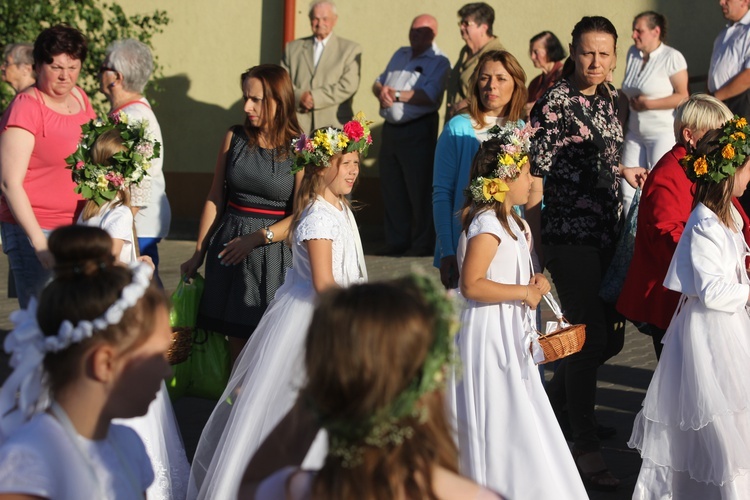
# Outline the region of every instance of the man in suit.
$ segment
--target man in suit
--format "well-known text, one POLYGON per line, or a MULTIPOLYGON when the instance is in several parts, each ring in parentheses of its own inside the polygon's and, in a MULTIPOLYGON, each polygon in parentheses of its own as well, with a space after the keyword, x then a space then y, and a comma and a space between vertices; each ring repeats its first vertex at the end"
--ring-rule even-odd
POLYGON ((353 117, 352 99, 358 89, 360 78, 361 46, 355 42, 337 37, 333 32, 337 17, 335 5, 330 0, 316 0, 311 5, 309 15, 313 36, 288 42, 281 64, 290 74, 294 88, 298 120, 304 131, 308 133, 317 128, 329 126, 340 127, 353 117))
POLYGON ((437 32, 437 21, 433 16, 425 14, 415 17, 409 29, 409 45, 396 51, 385 70, 375 81, 372 90, 380 105, 380 114, 384 119, 379 160, 380 177, 385 209, 385 237, 387 246, 377 253, 384 255, 431 255, 434 251, 434 230, 432 212, 432 174, 438 127, 438 113, 451 63, 434 42, 437 32))

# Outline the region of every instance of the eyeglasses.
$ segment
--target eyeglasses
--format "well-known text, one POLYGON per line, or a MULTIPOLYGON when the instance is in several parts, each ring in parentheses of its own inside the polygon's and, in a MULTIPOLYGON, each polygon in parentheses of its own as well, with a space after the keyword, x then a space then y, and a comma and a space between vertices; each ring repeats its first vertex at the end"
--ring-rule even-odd
POLYGON ((102 74, 108 71, 116 72, 118 71, 113 68, 109 67, 105 65, 102 65, 99 69, 99 74, 102 74))
POLYGON ((17 65, 17 63, 8 61, 7 59, 0 64, 0 67, 5 68, 15 65, 17 65))
POLYGON ((457 23, 459 27, 464 27, 475 26, 477 25, 476 22, 467 20, 462 20, 457 23))

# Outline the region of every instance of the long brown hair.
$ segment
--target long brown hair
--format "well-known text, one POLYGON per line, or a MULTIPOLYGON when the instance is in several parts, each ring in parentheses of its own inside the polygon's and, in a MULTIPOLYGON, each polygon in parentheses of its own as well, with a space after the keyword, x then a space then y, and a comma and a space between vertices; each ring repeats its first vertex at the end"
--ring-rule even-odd
POLYGON ((487 62, 500 62, 513 79, 514 85, 513 93, 507 107, 506 121, 518 121, 522 116, 524 107, 527 101, 528 93, 526 86, 526 74, 517 59, 509 52, 502 50, 492 50, 483 54, 473 72, 470 81, 471 94, 468 100, 468 110, 471 117, 481 125, 486 125, 485 118, 486 110, 481 102, 479 84, 479 74, 487 62))
MULTIPOLYGON (((420 372, 433 339, 434 314, 409 280, 399 280, 388 283, 373 283, 332 290, 322 294, 312 319, 306 343, 305 363, 309 381, 301 394, 321 414, 358 422, 364 420, 389 404, 405 389, 420 372)), ((379 447, 362 443, 363 455, 361 465, 345 468, 340 457, 329 455, 314 481, 313 497, 319 499, 391 499, 402 495, 411 499, 438 499, 432 487, 433 468, 438 466, 457 473, 457 449, 452 438, 442 394, 438 391, 425 395, 419 402, 426 411, 426 419, 408 418, 398 423, 413 428, 413 436, 398 444, 389 444, 379 447)))
MULTIPOLYGON (((300 183, 299 188, 295 193, 294 202, 294 206, 290 228, 287 239, 288 244, 293 247, 294 235, 303 212, 322 190, 323 184, 323 179, 322 172, 327 168, 337 168, 343 156, 342 152, 330 157, 329 166, 320 166, 311 163, 305 166, 303 172, 303 177, 300 183)), ((339 199, 341 203, 351 209, 353 208, 352 203, 345 196, 341 195, 339 199)), ((310 136, 314 136, 314 131, 310 136)))
POLYGON ((259 80, 263 88, 263 119, 261 127, 255 127, 250 124, 249 118, 245 119, 244 128, 248 137, 248 144, 253 147, 258 145, 261 128, 265 128, 267 138, 281 158, 289 154, 289 150, 292 139, 300 135, 302 131, 297 119, 295 107, 294 91, 290 77, 286 70, 280 66, 273 64, 263 64, 250 68, 240 76, 240 84, 243 91, 246 80, 250 78, 255 78, 259 80), (275 115, 271 114, 271 98, 276 104, 275 115))
MULTIPOLYGON (((67 320, 74 325, 83 320, 92 320, 102 315, 120 296, 124 287, 132 282, 132 272, 126 267, 114 264, 112 252, 112 240, 105 230, 91 226, 75 225, 58 228, 49 237, 49 248, 55 259, 53 278, 40 293, 37 317, 40 328, 45 336, 56 335, 62 323, 67 320)), ((94 332, 93 336, 58 352, 47 353, 44 359, 44 367, 49 379, 50 389, 53 394, 66 385, 80 373, 82 356, 96 343, 103 342, 124 347, 122 353, 132 350, 146 341, 155 327, 156 313, 159 307, 167 307, 167 299, 163 292, 152 283, 136 304, 125 311, 120 322, 94 332)))
MULTIPOLYGON (((485 177, 493 175, 492 173, 497 167, 498 155, 504 151, 502 147, 504 143, 501 140, 492 138, 482 143, 473 160, 470 172, 470 179, 472 180, 478 177, 485 177)), ((503 208, 504 204, 494 200, 487 203, 481 203, 475 202, 468 191, 465 201, 464 206, 461 212, 462 216, 462 227, 463 231, 467 231, 472 221, 481 211, 492 210, 502 225, 515 241, 516 237, 511 229, 508 216, 503 208)), ((510 218, 517 223, 520 228, 524 227, 521 218, 514 210, 509 210, 510 218)))
MULTIPOLYGON (((720 220, 728 227, 734 227, 734 223, 731 215, 731 211, 734 183, 734 175, 730 175, 717 183, 710 180, 698 180, 695 184, 695 191, 693 201, 693 209, 698 203, 702 203, 708 208, 715 213, 720 220)), ((705 134, 697 144, 693 156, 698 157, 705 155, 715 154, 722 146, 719 141, 724 134, 723 130, 720 128, 710 130, 705 134)))
MULTIPOLYGON (((124 142, 118 130, 114 129, 103 133, 97 138, 92 147, 91 152, 91 160, 95 165, 111 166, 111 159, 117 153, 125 150, 124 142)), ((90 219, 100 213, 101 208, 94 200, 88 200, 85 204, 81 216, 84 221, 90 219)), ((130 190, 128 188, 117 191, 117 198, 111 206, 113 208, 117 206, 124 205, 130 208, 130 190)))

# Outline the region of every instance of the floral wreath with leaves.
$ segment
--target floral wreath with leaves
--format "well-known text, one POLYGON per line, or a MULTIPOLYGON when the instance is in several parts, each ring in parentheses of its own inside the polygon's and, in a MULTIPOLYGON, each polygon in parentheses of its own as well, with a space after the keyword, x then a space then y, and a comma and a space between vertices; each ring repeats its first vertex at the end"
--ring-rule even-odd
POLYGON ((496 139, 502 142, 502 151, 497 157, 497 166, 488 176, 482 176, 472 179, 466 194, 476 203, 490 203, 494 201, 503 203, 509 188, 506 182, 514 180, 518 177, 524 164, 528 161, 528 156, 531 146, 531 138, 538 128, 533 127, 527 124, 520 128, 514 122, 501 127, 497 125, 488 130, 491 139, 496 139))
POLYGON ((122 111, 104 119, 94 119, 82 126, 82 135, 77 150, 66 159, 67 167, 72 173, 72 179, 76 183, 75 192, 88 200, 92 200, 99 206, 115 199, 117 192, 138 184, 147 176, 152 160, 160 157, 161 145, 149 130, 147 120, 132 120, 122 111), (116 153, 109 159, 110 165, 100 165, 93 162, 91 156, 93 145, 102 134, 111 130, 117 130, 123 142, 124 150, 116 153))
POLYGON ((717 183, 730 176, 734 175, 737 169, 741 167, 750 156, 750 127, 746 119, 736 115, 722 126, 722 135, 719 139, 720 147, 708 154, 696 157, 692 155, 686 155, 681 159, 680 163, 689 179, 694 182, 699 180, 717 183))
POLYGON ((433 340, 420 371, 404 390, 389 404, 368 417, 355 422, 345 418, 328 417, 319 415, 321 425, 327 430, 329 437, 329 454, 340 458, 344 467, 351 468, 361 465, 365 446, 380 447, 399 445, 413 436, 414 430, 403 420, 409 417, 414 418, 420 423, 426 422, 429 417, 427 409, 418 403, 424 395, 444 387, 447 373, 459 362, 454 343, 454 338, 459 328, 458 315, 458 307, 454 296, 449 294, 436 279, 421 272, 414 272, 406 277, 411 281, 435 316, 433 340))
POLYGON ((295 155, 295 160, 291 170, 293 175, 309 164, 326 167, 330 166, 330 159, 335 155, 341 153, 359 152, 362 156, 366 156, 369 148, 372 143, 372 138, 369 126, 372 122, 366 120, 363 113, 359 112, 353 119, 345 124, 341 130, 333 127, 323 128, 314 131, 312 137, 304 134, 292 140, 291 146, 295 155))

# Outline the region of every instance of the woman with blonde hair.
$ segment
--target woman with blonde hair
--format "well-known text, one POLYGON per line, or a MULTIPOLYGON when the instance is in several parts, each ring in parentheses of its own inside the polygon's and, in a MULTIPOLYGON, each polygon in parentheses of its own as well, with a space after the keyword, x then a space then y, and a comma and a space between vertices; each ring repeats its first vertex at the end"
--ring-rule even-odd
POLYGON ((458 475, 457 457, 443 400, 442 386, 453 357, 453 337, 457 325, 453 305, 438 284, 424 276, 416 275, 390 282, 362 285, 331 291, 321 296, 307 335, 305 361, 308 377, 297 403, 268 437, 247 467, 240 491, 241 498, 274 499, 394 499, 498 499, 497 495, 458 475), (321 427, 328 431, 330 448, 323 467, 316 472, 299 469, 308 446, 321 427))

